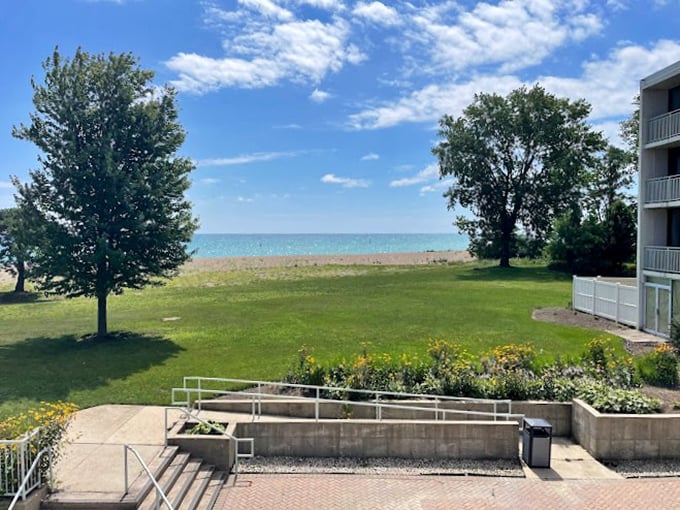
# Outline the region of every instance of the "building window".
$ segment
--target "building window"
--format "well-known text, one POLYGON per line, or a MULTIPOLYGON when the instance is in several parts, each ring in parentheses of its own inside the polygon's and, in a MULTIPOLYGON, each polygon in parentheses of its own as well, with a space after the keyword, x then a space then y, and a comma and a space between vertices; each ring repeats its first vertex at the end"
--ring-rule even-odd
POLYGON ((671 176, 680 174, 680 147, 675 147, 668 150, 668 175, 671 176))
POLYGON ((680 86, 678 86, 668 90, 668 111, 671 112, 680 109, 680 86))

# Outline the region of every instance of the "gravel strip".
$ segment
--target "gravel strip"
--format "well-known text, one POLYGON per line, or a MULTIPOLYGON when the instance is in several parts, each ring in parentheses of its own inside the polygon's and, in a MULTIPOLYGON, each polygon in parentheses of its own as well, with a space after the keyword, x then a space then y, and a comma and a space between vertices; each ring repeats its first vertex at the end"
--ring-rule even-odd
POLYGON ((254 474, 322 474, 351 474, 405 476, 426 475, 482 476, 505 477, 525 477, 519 461, 502 460, 418 459, 384 458, 330 458, 266 457, 257 456, 240 462, 240 472, 254 474))
POLYGON ((629 460, 613 462, 613 461, 604 463, 608 468, 626 478, 650 478, 673 477, 680 477, 680 460, 672 459, 666 460, 656 460, 652 461, 636 460, 629 460))

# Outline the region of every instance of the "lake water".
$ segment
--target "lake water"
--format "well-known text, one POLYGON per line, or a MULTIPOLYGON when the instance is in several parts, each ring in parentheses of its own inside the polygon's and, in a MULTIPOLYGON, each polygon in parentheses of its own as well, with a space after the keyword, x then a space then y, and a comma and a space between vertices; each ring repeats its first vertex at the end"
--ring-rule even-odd
POLYGON ((188 247, 192 250, 196 249, 195 258, 242 256, 320 255, 388 253, 463 250, 467 249, 468 241, 466 236, 453 233, 448 234, 196 234, 188 247))

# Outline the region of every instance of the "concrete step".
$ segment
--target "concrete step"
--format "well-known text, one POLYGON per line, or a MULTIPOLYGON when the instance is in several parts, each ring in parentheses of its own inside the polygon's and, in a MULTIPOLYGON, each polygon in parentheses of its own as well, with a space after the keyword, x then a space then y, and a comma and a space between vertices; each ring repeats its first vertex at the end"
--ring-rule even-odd
MULTIPOLYGON (((166 497, 178 479, 179 479, 188 463, 191 455, 187 453, 177 453, 175 457, 170 464, 157 479, 158 484, 161 488, 166 497)), ((153 483, 150 491, 146 495, 138 507, 141 510, 150 510, 154 508, 158 495, 153 483)))
MULTIPOLYGON (((40 505, 41 510, 53 510, 84 509, 101 510, 118 509, 122 510, 129 509, 136 509, 139 503, 148 492, 152 484, 145 472, 131 482, 128 489, 128 493, 121 498, 120 493, 108 493, 98 492, 94 486, 91 491, 72 493, 57 492, 49 495, 47 499, 43 500, 40 505)), ((148 465, 149 469, 157 477, 166 470, 175 458, 179 450, 179 447, 166 447, 148 465)))
POLYGON ((166 494, 174 509, 178 509, 193 484, 202 464, 202 460, 198 459, 192 457, 186 465, 170 490, 166 494))
POLYGON ((211 478, 202 497, 195 508, 195 510, 212 510, 219 495, 221 489, 226 481, 227 473, 223 471, 215 471, 211 477, 211 478))
MULTIPOLYGON (((226 472, 216 471, 214 466, 206 464, 201 460, 181 451, 176 447, 167 447, 148 464, 150 470, 175 510, 211 510, 226 479, 226 472)), ((82 492, 74 494, 54 494, 41 503, 41 509, 59 510, 76 509, 107 510, 119 509, 138 510, 150 510, 155 507, 157 496, 156 488, 144 472, 130 484, 128 494, 121 498, 119 494, 97 493, 95 487, 92 492, 82 492)), ((159 508, 164 509, 165 505, 161 504, 159 508)))
POLYGON ((176 507, 176 510, 194 510, 203 496, 211 480, 215 469, 213 465, 202 464, 194 479, 192 484, 179 507, 176 507))

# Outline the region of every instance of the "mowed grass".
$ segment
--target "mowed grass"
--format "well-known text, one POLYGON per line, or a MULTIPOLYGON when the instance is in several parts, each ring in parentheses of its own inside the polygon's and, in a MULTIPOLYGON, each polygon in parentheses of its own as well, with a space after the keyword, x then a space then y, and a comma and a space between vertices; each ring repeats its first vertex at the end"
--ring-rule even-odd
POLYGON ((45 400, 68 400, 84 407, 105 403, 169 404, 171 387, 182 385, 182 376, 194 375, 271 380, 280 379, 295 362, 299 348, 306 345, 320 361, 341 359, 361 352, 425 354, 429 339, 439 338, 458 343, 477 354, 499 344, 531 342, 544 359, 582 353, 585 344, 599 333, 589 330, 532 321, 530 312, 537 307, 566 306, 571 296, 571 279, 537 266, 502 269, 475 264, 404 267, 376 266, 281 268, 219 273, 199 273, 175 278, 167 286, 127 292, 109 299, 109 329, 119 333, 111 340, 99 341, 86 338, 96 329, 96 301, 87 299, 40 298, 25 302, 12 302, 6 285, 0 298, 0 417, 45 400))

